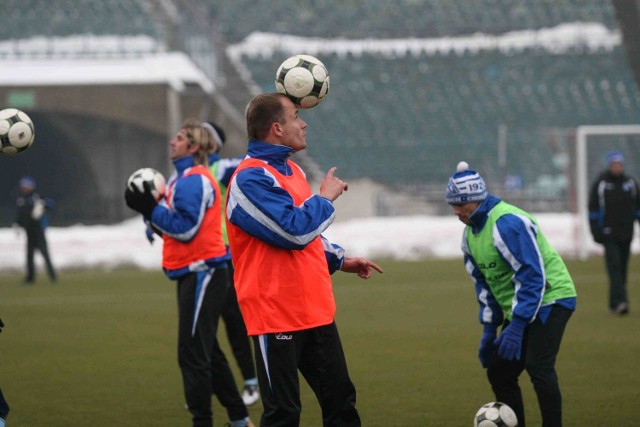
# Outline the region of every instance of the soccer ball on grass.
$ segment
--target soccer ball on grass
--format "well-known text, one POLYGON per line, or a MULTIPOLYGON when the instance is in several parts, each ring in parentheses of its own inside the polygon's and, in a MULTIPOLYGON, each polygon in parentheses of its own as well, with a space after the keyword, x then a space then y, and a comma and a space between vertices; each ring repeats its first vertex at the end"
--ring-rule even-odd
POLYGON ((35 137, 35 132, 33 123, 29 116, 24 112, 14 108, 8 108, 0 111, 0 153, 7 155, 14 155, 22 152, 30 148, 34 141, 35 137))
POLYGON ((321 61, 310 55, 295 55, 288 58, 281 64, 276 73, 275 80, 275 84, 277 92, 285 94, 300 108, 310 108, 319 104, 327 94, 330 86, 330 79, 327 69, 321 61))
POLYGON ((142 168, 137 170, 132 174, 130 176, 127 181, 127 186, 131 191, 145 193, 148 189, 156 200, 159 201, 164 195, 166 187, 166 182, 164 176, 156 170, 152 168, 142 168), (148 185, 144 186, 146 182, 148 185))
POLYGON ((506 404, 499 402, 491 402, 482 406, 477 412, 474 419, 474 427, 497 427, 501 426, 512 427, 516 427, 518 424, 517 418, 515 412, 506 404))

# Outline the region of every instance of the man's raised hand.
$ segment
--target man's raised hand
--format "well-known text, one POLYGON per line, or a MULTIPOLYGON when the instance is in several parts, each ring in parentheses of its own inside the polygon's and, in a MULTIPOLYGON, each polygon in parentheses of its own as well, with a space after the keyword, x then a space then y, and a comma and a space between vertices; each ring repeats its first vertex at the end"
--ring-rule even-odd
POLYGON ((337 168, 333 166, 327 173, 322 181, 320 187, 320 191, 319 195, 328 199, 332 201, 336 200, 343 192, 348 190, 348 184, 344 182, 334 175, 337 168))

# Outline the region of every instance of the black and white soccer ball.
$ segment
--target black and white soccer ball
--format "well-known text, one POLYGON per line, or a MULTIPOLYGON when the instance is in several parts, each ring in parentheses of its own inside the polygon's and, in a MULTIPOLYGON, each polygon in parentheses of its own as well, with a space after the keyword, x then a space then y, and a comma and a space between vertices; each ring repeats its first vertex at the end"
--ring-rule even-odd
POLYGON ((276 91, 287 95, 299 108, 311 108, 319 104, 325 97, 329 91, 330 81, 328 70, 322 62, 313 56, 309 55, 295 55, 288 58, 281 64, 276 73, 275 80, 276 91))
POLYGON ((143 193, 147 191, 144 184, 146 181, 149 185, 147 186, 156 201, 159 201, 164 196, 166 188, 166 182, 164 176, 158 171, 149 167, 136 170, 135 172, 131 174, 127 181, 127 187, 134 192, 136 188, 139 192, 143 193))
POLYGON ((498 426, 514 427, 518 425, 516 414, 508 405, 500 402, 491 402, 482 406, 477 412, 474 419, 474 427, 500 427, 498 426))
POLYGON ((33 123, 29 116, 22 111, 14 108, 7 108, 0 111, 0 153, 7 155, 14 155, 23 152, 32 146, 35 138, 35 132, 33 123))

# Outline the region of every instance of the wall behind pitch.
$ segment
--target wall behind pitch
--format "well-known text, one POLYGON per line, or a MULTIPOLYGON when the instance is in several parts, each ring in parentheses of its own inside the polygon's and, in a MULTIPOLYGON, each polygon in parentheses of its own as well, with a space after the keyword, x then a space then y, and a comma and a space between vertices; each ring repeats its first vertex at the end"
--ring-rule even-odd
POLYGON ((20 155, 9 157, 0 155, 0 226, 8 226, 14 221, 18 179, 25 174, 36 178, 39 192, 57 200, 57 207, 51 223, 59 226, 79 223, 90 224, 111 224, 135 215, 124 204, 123 193, 126 180, 131 173, 141 167, 154 167, 168 177, 171 167, 168 151, 168 141, 174 135, 183 119, 187 117, 210 118, 223 125, 227 133, 227 143, 222 155, 239 155, 245 153, 246 141, 242 116, 237 113, 231 115, 229 108, 225 108, 216 97, 204 93, 196 86, 187 85, 179 95, 177 123, 169 119, 168 94, 173 90, 165 84, 125 84, 121 85, 97 85, 10 87, 0 87, 0 98, 3 102, 2 108, 15 107, 24 110, 34 121, 36 137, 33 147, 20 155), (28 101, 28 105, 15 105, 15 101, 28 101))
POLYGON ((38 193, 56 200, 56 207, 51 217, 52 225, 62 226, 80 223, 87 224, 107 224, 117 222, 134 215, 124 204, 123 196, 126 180, 133 171, 141 167, 154 167, 166 175, 168 171, 168 153, 165 133, 154 132, 131 123, 79 114, 47 112, 33 112, 26 110, 36 125, 36 139, 31 149, 16 156, 0 156, 0 226, 8 226, 13 222, 15 215, 15 201, 18 194, 17 183, 22 176, 29 175, 36 180, 38 193))

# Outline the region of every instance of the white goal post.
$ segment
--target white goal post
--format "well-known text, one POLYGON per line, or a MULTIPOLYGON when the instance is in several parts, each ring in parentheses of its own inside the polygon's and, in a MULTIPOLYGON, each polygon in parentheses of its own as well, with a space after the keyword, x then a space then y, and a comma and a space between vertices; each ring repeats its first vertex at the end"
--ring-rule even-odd
POLYGON ((587 239, 589 235, 588 206, 588 199, 589 183, 587 175, 587 141, 589 136, 602 135, 640 135, 640 125, 587 125, 577 127, 576 136, 576 192, 578 235, 578 248, 577 252, 581 260, 587 259, 587 239))

